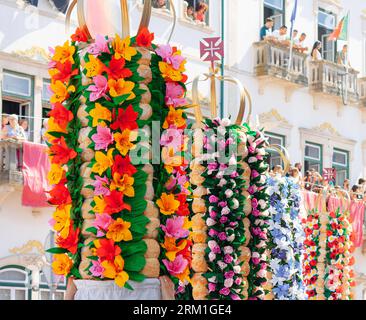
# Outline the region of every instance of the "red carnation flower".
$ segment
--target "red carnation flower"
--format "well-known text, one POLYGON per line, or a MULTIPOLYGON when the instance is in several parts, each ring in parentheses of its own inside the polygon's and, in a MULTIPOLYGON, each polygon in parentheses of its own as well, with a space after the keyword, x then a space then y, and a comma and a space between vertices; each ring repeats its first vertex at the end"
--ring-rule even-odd
POLYGON ((139 115, 138 112, 135 112, 131 104, 125 110, 121 109, 118 110, 118 114, 117 118, 111 125, 111 129, 115 130, 119 129, 122 131, 126 129, 132 130, 137 129, 138 129, 137 120, 139 115))
POLYGON ((88 41, 88 37, 86 32, 84 28, 80 28, 78 27, 75 32, 71 37, 72 41, 77 42, 86 42, 88 41))
POLYGON ((79 71, 78 69, 72 69, 72 63, 69 61, 67 61, 64 63, 57 62, 55 70, 56 68, 58 71, 59 72, 51 76, 53 81, 58 81, 58 80, 64 83, 68 83, 69 82, 71 77, 74 76, 78 75, 79 71))
POLYGON ((125 173, 126 174, 129 176, 133 176, 137 171, 137 170, 131 163, 130 157, 129 156, 123 157, 121 155, 117 155, 114 160, 114 163, 112 167, 112 175, 114 175, 114 173, 119 173, 122 177, 125 173))
POLYGON ((51 146, 49 152, 52 157, 51 162, 52 163, 62 165, 66 164, 77 156, 77 152, 76 152, 72 149, 68 148, 64 137, 62 136, 61 138, 54 141, 54 145, 51 146))
POLYGON ((54 118, 54 122, 62 128, 66 128, 69 122, 74 119, 73 113, 69 110, 68 110, 60 103, 56 103, 53 108, 49 113, 49 117, 53 117, 54 118))
POLYGON ((116 243, 112 240, 104 239, 98 239, 100 246, 101 247, 97 248, 96 252, 99 258, 103 261, 107 260, 108 261, 114 261, 115 257, 121 254, 121 248, 118 246, 114 244, 116 243))
POLYGON ((122 59, 116 59, 113 57, 110 62, 109 67, 105 66, 104 67, 104 71, 108 74, 109 78, 113 78, 113 79, 117 80, 121 78, 127 78, 132 76, 133 74, 131 70, 127 68, 125 68, 125 59, 121 58, 122 59))
POLYGON ((118 213, 124 210, 132 211, 131 210, 131 206, 123 202, 123 193, 116 190, 113 190, 109 196, 105 196, 104 199, 106 203, 105 213, 112 214, 118 213))
POLYGON ((148 29, 145 27, 139 31, 139 32, 136 38, 136 44, 141 47, 151 47, 152 42, 154 39, 154 33, 150 33, 148 29))
POLYGON ((58 184, 54 186, 54 187, 49 193, 51 198, 48 200, 51 205, 56 205, 58 206, 71 204, 72 202, 71 196, 69 191, 65 185, 61 184, 58 184))

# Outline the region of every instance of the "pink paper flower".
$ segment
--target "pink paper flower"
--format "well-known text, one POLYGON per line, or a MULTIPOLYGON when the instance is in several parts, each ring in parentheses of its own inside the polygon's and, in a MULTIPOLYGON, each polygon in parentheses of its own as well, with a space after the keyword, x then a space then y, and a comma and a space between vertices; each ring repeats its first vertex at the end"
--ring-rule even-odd
POLYGON ((235 275, 236 274, 232 271, 229 271, 224 273, 224 276, 227 280, 229 278, 233 278, 235 275))
POLYGON ((208 287, 209 292, 214 292, 216 289, 216 284, 212 283, 210 283, 209 282, 208 287))
POLYGON ((108 42, 109 44, 110 40, 105 39, 105 37, 101 35, 96 35, 96 37, 95 42, 88 47, 87 52, 93 55, 98 56, 102 53, 110 53, 109 47, 108 46, 108 42))
POLYGON ((212 203, 217 203, 219 200, 219 198, 213 195, 212 194, 209 198, 209 202, 212 203))
POLYGON ((222 295, 227 296, 230 294, 230 289, 228 288, 223 288, 218 292, 222 295))
POLYGON ((110 129, 111 128, 99 126, 97 128, 97 134, 92 135, 92 139, 95 143, 95 150, 103 150, 107 151, 108 149, 108 147, 114 140, 113 136, 110 129))
POLYGON ((166 105, 176 107, 182 106, 187 104, 187 102, 185 98, 183 98, 185 92, 184 91, 183 87, 179 84, 172 82, 168 82, 166 85, 166 95, 165 99, 166 105))
POLYGON ((101 75, 98 75, 93 78, 94 85, 90 85, 86 90, 91 92, 90 97, 90 101, 94 102, 102 97, 106 98, 106 99, 110 100, 110 99, 106 94, 106 93, 108 89, 108 83, 107 78, 101 75))
POLYGON ((189 230, 184 229, 184 224, 185 220, 184 217, 177 216, 166 221, 166 226, 162 225, 161 226, 162 230, 164 231, 166 236, 178 239, 185 238, 189 235, 189 230))
POLYGON ((172 262, 168 260, 164 259, 163 262, 169 273, 174 276, 177 276, 183 273, 187 266, 188 266, 188 262, 182 255, 178 255, 174 261, 172 262))
POLYGON ((218 236, 221 241, 223 241, 227 239, 227 236, 225 232, 220 232, 218 236))
POLYGON ((164 61, 171 65, 175 70, 179 70, 179 69, 181 65, 185 60, 185 58, 180 55, 175 54, 174 56, 173 52, 173 48, 168 44, 169 45, 161 45, 156 49, 156 53, 163 58, 163 62, 164 61))
POLYGON ((93 264, 89 270, 92 274, 93 276, 98 278, 103 276, 103 274, 105 270, 103 266, 101 265, 99 261, 97 261, 93 260, 92 263, 93 264))
POLYGON ((161 137, 160 145, 165 146, 172 148, 175 152, 180 150, 183 144, 183 135, 182 130, 173 127, 164 131, 161 137))
POLYGON ((235 294, 231 294, 230 296, 232 300, 241 300, 239 296, 235 294))
POLYGON ((95 196, 101 196, 101 195, 105 196, 109 196, 111 192, 107 186, 109 185, 109 181, 107 177, 102 178, 98 176, 95 176, 95 180, 93 183, 94 189, 95 187, 94 192, 95 196))
POLYGON ((228 254, 227 253, 224 257, 224 262, 228 264, 232 263, 233 259, 232 256, 231 256, 228 254))
POLYGON ((93 226, 97 228, 98 232, 97 233, 97 237, 102 237, 105 235, 105 231, 107 231, 109 227, 113 220, 111 216, 108 214, 104 213, 102 214, 96 214, 96 217, 93 223, 93 226))
POLYGON ((220 223, 223 224, 225 224, 228 220, 229 219, 225 216, 222 216, 220 219, 220 223))

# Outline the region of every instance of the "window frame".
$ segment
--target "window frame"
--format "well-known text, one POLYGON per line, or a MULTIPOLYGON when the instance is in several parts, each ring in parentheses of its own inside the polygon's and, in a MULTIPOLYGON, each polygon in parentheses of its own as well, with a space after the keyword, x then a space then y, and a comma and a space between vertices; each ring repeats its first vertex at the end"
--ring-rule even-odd
MULTIPOLYGON (((311 162, 317 164, 319 164, 320 170, 320 172, 318 173, 322 174, 323 168, 323 145, 316 143, 311 142, 309 141, 305 141, 304 150, 304 164, 307 162, 311 162), (306 148, 307 146, 320 148, 319 149, 320 151, 320 158, 318 159, 310 157, 306 155, 306 148)), ((305 166, 304 167, 305 169, 305 166)))
POLYGON ((30 283, 31 279, 31 274, 32 274, 31 270, 27 269, 24 267, 17 265, 5 265, 7 266, 0 267, 0 272, 13 271, 20 272, 26 275, 26 279, 24 282, 15 280, 11 281, 8 281, 0 280, 0 289, 9 289, 11 292, 11 300, 14 300, 15 290, 20 290, 25 291, 25 300, 31 300, 32 298, 32 289, 28 287, 27 288, 27 283, 30 283))
POLYGON ((335 62, 336 58, 337 50, 337 42, 322 41, 328 38, 324 37, 327 36, 333 32, 337 26, 338 20, 338 15, 329 10, 327 10, 321 7, 318 8, 317 25, 317 36, 318 40, 322 42, 322 58, 327 61, 335 62), (322 13, 331 16, 333 16, 334 20, 334 24, 332 28, 323 24, 319 22, 319 15, 322 13), (320 27, 325 29, 326 33, 321 36, 320 35, 319 31, 320 27), (328 44, 326 43, 331 43, 332 46, 332 50, 325 50, 328 49, 328 44), (330 52, 331 54, 332 59, 331 60, 327 59, 329 54, 330 52))
MULTIPOLYGON (((263 8, 262 6, 263 13, 262 11, 263 19, 263 23, 265 23, 265 19, 269 17, 265 17, 264 12, 265 8, 267 8, 271 10, 281 12, 279 13, 281 14, 269 16, 272 18, 280 15, 282 16, 282 19, 279 27, 285 24, 286 20, 286 0, 282 0, 282 9, 280 9, 270 4, 266 4, 265 1, 266 0, 263 0, 263 8)), ((276 28, 276 25, 274 25, 274 28, 276 28)))
POLYGON ((17 98, 21 98, 26 100, 30 100, 32 97, 34 93, 33 92, 33 77, 29 75, 19 73, 4 69, 3 74, 3 79, 7 75, 8 75, 15 78, 28 80, 29 81, 28 85, 28 89, 29 95, 25 95, 18 92, 5 90, 4 84, 5 86, 5 81, 3 80, 2 82, 2 86, 1 88, 3 95, 16 97, 17 98))
MULTIPOLYGON (((332 161, 332 168, 334 168, 338 171, 346 170, 346 179, 349 179, 350 177, 350 152, 346 150, 344 150, 337 148, 333 148, 332 161), (346 157, 346 164, 344 165, 334 162, 334 155, 335 153, 344 154, 346 157)), ((335 182, 339 185, 338 181, 335 182)))

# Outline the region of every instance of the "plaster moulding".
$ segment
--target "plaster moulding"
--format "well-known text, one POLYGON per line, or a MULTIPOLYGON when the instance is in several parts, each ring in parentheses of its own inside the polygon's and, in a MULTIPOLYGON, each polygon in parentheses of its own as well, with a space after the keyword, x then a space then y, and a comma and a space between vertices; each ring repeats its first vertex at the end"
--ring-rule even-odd
POLYGON ((44 252, 44 248, 42 243, 37 240, 31 240, 27 242, 27 243, 20 247, 15 247, 11 249, 9 249, 9 252, 15 254, 25 254, 34 253, 43 254, 44 252))
POLYGON ((37 61, 44 62, 48 62, 50 58, 50 57, 49 53, 43 48, 34 46, 29 49, 25 50, 16 50, 11 53, 14 55, 29 58, 30 58, 37 61))
POLYGON ((260 114, 259 117, 260 125, 265 127, 266 131, 274 128, 275 127, 282 127, 287 129, 291 129, 293 126, 289 123, 287 119, 282 116, 281 115, 278 111, 277 109, 273 109, 268 112, 260 114))

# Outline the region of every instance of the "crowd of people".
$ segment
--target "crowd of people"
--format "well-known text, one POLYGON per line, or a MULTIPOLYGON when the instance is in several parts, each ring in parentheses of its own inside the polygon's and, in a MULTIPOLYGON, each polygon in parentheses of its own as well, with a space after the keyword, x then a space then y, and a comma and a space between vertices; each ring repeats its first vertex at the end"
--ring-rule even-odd
MULTIPOLYGON (((281 26, 278 30, 273 31, 274 24, 274 20, 270 18, 267 18, 265 24, 260 31, 260 41, 267 41, 289 47, 291 46, 291 39, 292 41, 293 49, 298 52, 307 54, 308 52, 313 61, 321 61, 323 58, 321 53, 322 47, 322 41, 315 41, 311 51, 309 52, 309 48, 305 45, 305 41, 307 37, 306 33, 299 33, 297 29, 293 30, 292 38, 288 33, 288 29, 286 25, 281 26)), ((348 50, 348 46, 344 45, 341 51, 338 52, 336 62, 341 65, 350 67, 347 55, 348 50)))
MULTIPOLYGON (((27 119, 19 119, 19 116, 15 114, 9 115, 3 114, 1 118, 1 122, 0 139, 1 140, 11 139, 19 141, 29 141, 30 139, 29 123, 27 119)), ((46 145, 47 137, 46 135, 48 119, 44 119, 41 131, 41 143, 46 145)))
MULTIPOLYGON (((203 1, 189 1, 188 4, 186 13, 188 17, 194 21, 199 22, 206 22, 206 14, 208 10, 209 9, 208 4, 203 1)), ((151 5, 155 8, 160 9, 166 9, 167 7, 167 1, 169 0, 153 0, 151 5)))
MULTIPOLYGON (((291 177, 300 185, 302 189, 318 193, 322 191, 325 187, 329 186, 329 181, 326 179, 318 172, 314 169, 307 170, 303 176, 302 171, 302 163, 296 163, 295 165, 290 167, 289 171, 285 176, 291 177)), ((337 185, 333 185, 335 189, 342 190, 343 192, 347 192, 352 200, 362 200, 366 202, 366 179, 360 178, 357 183, 351 187, 349 179, 345 179, 342 186, 337 185)), ((283 167, 280 165, 272 167, 269 173, 271 176, 280 175, 282 176, 285 175, 283 167)))

